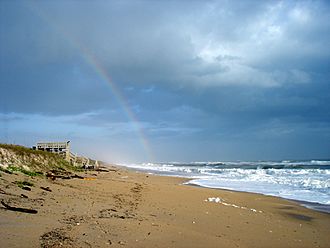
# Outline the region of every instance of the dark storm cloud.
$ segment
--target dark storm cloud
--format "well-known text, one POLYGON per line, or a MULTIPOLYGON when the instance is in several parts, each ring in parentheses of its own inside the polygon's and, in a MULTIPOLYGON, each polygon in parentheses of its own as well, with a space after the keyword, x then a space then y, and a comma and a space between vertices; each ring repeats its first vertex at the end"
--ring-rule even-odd
POLYGON ((312 80, 313 74, 324 67, 329 57, 329 21, 329 7, 323 2, 307 2, 247 1, 242 3, 222 1, 196 2, 177 1, 169 2, 113 2, 85 2, 78 5, 74 2, 63 1, 31 4, 23 4, 6 12, 12 13, 13 18, 3 17, 14 22, 12 26, 9 21, 3 23, 7 34, 3 44, 6 57, 18 57, 8 51, 16 51, 16 55, 21 54, 13 64, 36 65, 48 63, 55 67, 57 63, 71 63, 83 58, 81 46, 97 57, 106 68, 117 84, 134 83, 141 84, 160 83, 186 87, 220 86, 225 85, 246 85, 264 87, 272 87, 290 83, 306 83, 312 80), (309 70, 312 64, 321 64, 313 70, 309 70))
POLYGON ((112 135, 124 135, 126 129, 135 131, 123 110, 122 103, 96 67, 101 65, 119 89, 126 103, 136 115, 145 131, 153 140, 180 137, 177 147, 205 140, 211 146, 218 144, 229 154, 234 153, 216 139, 231 141, 239 148, 236 140, 240 138, 243 144, 254 137, 259 141, 266 137, 277 139, 279 134, 292 138, 292 144, 298 143, 310 133, 320 137, 330 124, 330 66, 330 8, 327 1, 113 1, 45 1, 26 2, 20 1, 1 1, 0 32, 1 112, 11 112, 32 114, 37 113, 54 116, 78 116, 69 120, 85 127, 97 127, 112 135))

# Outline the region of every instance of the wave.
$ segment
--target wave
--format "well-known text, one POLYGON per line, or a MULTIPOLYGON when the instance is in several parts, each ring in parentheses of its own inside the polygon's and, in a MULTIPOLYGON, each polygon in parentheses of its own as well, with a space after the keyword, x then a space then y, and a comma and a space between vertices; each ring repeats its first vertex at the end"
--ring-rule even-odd
POLYGON ((305 169, 311 168, 330 169, 330 160, 286 160, 282 161, 244 161, 226 162, 222 161, 210 162, 198 162, 182 163, 178 162, 166 163, 149 163, 141 164, 142 166, 155 167, 173 166, 180 167, 200 167, 209 166, 213 168, 232 168, 255 169, 300 169, 307 168, 305 169))
POLYGON ((158 174, 192 178, 191 183, 206 187, 227 189, 259 193, 277 196, 298 200, 325 204, 329 204, 330 194, 330 160, 291 161, 287 160, 285 161, 266 161, 248 162, 244 161, 226 162, 201 162, 181 163, 177 162, 165 163, 150 163, 127 165, 123 165, 136 169, 158 174))

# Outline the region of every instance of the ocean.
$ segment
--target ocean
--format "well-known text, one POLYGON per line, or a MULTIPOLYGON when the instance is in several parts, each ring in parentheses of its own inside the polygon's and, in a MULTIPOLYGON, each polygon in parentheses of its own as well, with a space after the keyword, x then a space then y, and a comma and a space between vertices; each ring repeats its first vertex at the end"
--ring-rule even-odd
POLYGON ((177 162, 165 163, 149 163, 122 165, 124 166, 154 174, 183 177, 191 178, 191 180, 187 183, 204 187, 224 189, 264 194, 288 199, 298 201, 304 206, 318 210, 330 213, 330 160, 323 160, 293 161, 267 161, 247 162, 243 161, 233 162, 201 162, 181 163, 177 162))

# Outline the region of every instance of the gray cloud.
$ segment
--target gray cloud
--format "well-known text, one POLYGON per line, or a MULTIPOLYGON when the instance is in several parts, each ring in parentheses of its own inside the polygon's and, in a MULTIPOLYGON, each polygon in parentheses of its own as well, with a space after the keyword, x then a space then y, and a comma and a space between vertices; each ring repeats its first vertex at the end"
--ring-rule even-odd
MULTIPOLYGON (((112 138, 127 137, 136 131, 131 119, 123 110, 128 106, 140 122, 141 127, 159 149, 164 145, 157 145, 157 139, 182 139, 176 148, 197 142, 207 142, 210 146, 218 144, 229 154, 233 154, 216 138, 232 140, 233 147, 238 145, 234 137, 241 137, 243 142, 256 137, 272 136, 268 129, 300 142, 307 132, 320 137, 330 122, 330 83, 330 14, 328 1, 133 1, 85 1, 81 2, 69 1, 38 2, 2 1, 1 5, 0 26, 0 63, 1 85, 0 112, 6 113, 39 114, 47 118, 62 116, 74 116, 70 121, 79 126, 100 128, 112 138), (106 72, 122 94, 122 98, 118 96, 102 73, 106 72)), ((197 148, 191 145, 192 152, 197 148)))
POLYGON ((142 84, 155 83, 195 85, 200 87, 223 85, 246 85, 272 87, 295 82, 305 82, 314 75, 307 66, 311 63, 329 61, 329 21, 329 7, 323 2, 300 2, 249 1, 240 4, 223 1, 213 2, 199 2, 172 2, 168 4, 161 2, 122 3, 86 2, 78 5, 73 2, 60 2, 32 4, 26 4, 29 12, 20 16, 15 27, 8 30, 12 34, 6 35, 8 44, 4 52, 18 49, 18 54, 34 53, 21 57, 21 63, 57 63, 66 62, 71 58, 83 58, 86 52, 95 55, 108 70, 109 74, 119 83, 135 83, 142 84))

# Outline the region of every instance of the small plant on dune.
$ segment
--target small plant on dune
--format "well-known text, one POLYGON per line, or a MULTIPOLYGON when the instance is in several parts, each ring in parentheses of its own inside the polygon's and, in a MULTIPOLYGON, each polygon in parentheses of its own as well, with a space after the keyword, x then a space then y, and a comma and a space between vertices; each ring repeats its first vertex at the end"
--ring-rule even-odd
POLYGON ((39 176, 43 176, 43 173, 41 172, 28 171, 23 169, 22 168, 21 172, 26 175, 29 176, 34 177, 39 176))
POLYGON ((4 172, 8 174, 12 174, 12 172, 7 169, 6 169, 2 167, 0 167, 0 171, 4 172))
POLYGON ((22 188, 27 186, 32 187, 34 186, 34 184, 30 182, 26 181, 15 181, 15 183, 18 187, 22 188))
POLYGON ((43 174, 42 172, 38 172, 30 171, 24 169, 20 167, 13 166, 9 166, 7 169, 8 171, 13 172, 20 172, 28 176, 34 177, 35 176, 42 176, 43 174))

